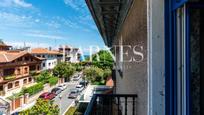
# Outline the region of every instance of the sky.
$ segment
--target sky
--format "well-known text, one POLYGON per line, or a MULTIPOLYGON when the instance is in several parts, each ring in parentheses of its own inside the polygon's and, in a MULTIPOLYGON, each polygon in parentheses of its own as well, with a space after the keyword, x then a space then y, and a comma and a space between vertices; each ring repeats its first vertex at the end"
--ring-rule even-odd
POLYGON ((33 48, 36 47, 42 47, 46 48, 51 47, 56 48, 60 45, 65 45, 63 44, 69 45, 75 47, 81 47, 84 49, 88 49, 91 45, 102 47, 105 45, 101 37, 93 20, 84 0, 0 0, 0 37, 6 44, 11 45, 15 47, 21 47, 25 45, 33 48))

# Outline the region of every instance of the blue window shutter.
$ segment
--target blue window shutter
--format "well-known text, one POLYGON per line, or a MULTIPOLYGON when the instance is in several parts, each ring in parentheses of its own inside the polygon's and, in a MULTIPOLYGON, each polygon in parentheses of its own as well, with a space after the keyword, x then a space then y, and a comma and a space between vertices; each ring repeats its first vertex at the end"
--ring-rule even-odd
POLYGON ((180 7, 187 2, 189 1, 187 0, 172 0, 172 10, 174 10, 180 7))

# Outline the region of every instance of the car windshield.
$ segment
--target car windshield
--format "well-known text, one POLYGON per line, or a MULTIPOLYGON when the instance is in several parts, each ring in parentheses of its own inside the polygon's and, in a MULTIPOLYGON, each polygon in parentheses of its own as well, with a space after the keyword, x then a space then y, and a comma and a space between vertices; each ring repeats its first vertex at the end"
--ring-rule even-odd
POLYGON ((83 86, 76 86, 76 88, 81 88, 83 86))
POLYGON ((42 95, 40 96, 38 97, 40 98, 44 98, 46 96, 42 95))
POLYGON ((71 90, 71 93, 77 93, 77 90, 71 90))

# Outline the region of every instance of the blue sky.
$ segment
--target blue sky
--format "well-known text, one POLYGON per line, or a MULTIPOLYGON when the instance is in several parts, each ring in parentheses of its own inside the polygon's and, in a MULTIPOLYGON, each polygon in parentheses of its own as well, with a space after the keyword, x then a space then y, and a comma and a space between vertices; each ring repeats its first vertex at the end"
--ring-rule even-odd
POLYGON ((63 44, 72 45, 70 46, 77 47, 87 48, 91 45, 96 45, 102 47, 105 45, 97 29, 88 9, 85 3, 85 0, 0 0, 0 39, 3 39, 4 42, 10 45, 17 46, 19 47, 24 45, 24 42, 27 46, 36 47, 47 47, 51 46, 55 48, 63 44))

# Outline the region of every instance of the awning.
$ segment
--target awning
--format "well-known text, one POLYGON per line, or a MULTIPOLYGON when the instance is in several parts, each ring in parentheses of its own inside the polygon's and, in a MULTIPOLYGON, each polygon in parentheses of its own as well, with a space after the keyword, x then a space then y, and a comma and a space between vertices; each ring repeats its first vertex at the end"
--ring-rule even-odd
POLYGON ((120 29, 120 28, 124 21, 132 4, 133 0, 86 0, 86 2, 88 6, 96 24, 104 40, 106 45, 110 47, 112 46, 113 41, 115 38, 120 29))

